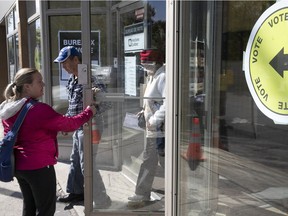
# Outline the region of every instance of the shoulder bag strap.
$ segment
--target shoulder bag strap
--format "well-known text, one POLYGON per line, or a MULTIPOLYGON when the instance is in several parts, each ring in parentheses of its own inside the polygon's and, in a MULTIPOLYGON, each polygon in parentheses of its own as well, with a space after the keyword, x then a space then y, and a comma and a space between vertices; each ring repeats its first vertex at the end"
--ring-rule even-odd
POLYGON ((18 116, 13 126, 11 131, 12 131, 16 134, 17 134, 20 127, 23 122, 26 115, 28 111, 36 102, 35 100, 31 100, 26 104, 25 104, 18 116))

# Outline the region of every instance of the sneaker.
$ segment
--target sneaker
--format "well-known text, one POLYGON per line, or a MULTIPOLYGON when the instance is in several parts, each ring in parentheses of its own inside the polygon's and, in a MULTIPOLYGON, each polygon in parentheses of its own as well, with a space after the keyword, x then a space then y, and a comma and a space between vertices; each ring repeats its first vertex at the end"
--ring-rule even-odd
POLYGON ((98 203, 93 202, 93 207, 99 209, 105 209, 110 207, 112 203, 111 198, 107 195, 106 199, 104 201, 96 202, 98 203))
POLYGON ((60 202, 65 202, 63 203, 72 202, 79 202, 84 200, 84 194, 77 194, 71 193, 62 197, 58 197, 57 201, 58 200, 60 202))
POLYGON ((139 201, 150 201, 150 196, 138 195, 136 194, 130 197, 128 197, 128 200, 132 201, 136 201, 134 202, 139 201))

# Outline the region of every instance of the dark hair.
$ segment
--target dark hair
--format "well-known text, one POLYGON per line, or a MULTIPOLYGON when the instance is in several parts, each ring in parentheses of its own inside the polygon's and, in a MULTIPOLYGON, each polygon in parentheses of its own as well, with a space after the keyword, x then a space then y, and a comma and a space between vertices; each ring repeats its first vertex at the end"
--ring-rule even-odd
POLYGON ((80 63, 82 63, 82 56, 81 55, 77 56, 71 55, 68 57, 71 61, 72 59, 73 61, 74 57, 77 57, 80 63))
POLYGON ((38 73, 40 72, 37 69, 33 68, 21 68, 16 74, 14 78, 14 82, 8 84, 4 92, 3 96, 4 96, 6 100, 12 100, 14 101, 20 99, 23 89, 24 84, 31 84, 33 81, 33 74, 38 73))

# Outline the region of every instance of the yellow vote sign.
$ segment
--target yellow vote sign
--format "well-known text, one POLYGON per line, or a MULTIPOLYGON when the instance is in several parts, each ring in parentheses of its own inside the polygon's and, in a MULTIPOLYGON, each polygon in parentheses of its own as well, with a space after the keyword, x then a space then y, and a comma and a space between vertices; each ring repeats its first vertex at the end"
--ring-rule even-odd
POLYGON ((288 124, 288 1, 282 1, 274 4, 263 13, 254 26, 250 35, 246 50, 244 59, 245 75, 249 89, 254 100, 259 109, 268 117, 272 119, 275 123, 288 124))

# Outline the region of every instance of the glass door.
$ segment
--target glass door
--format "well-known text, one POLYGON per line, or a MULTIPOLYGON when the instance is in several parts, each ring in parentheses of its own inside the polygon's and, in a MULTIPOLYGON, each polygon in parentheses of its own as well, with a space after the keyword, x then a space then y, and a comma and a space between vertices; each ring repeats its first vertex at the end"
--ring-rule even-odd
MULTIPOLYGON (((287 196, 282 196, 283 192, 287 190, 287 174, 286 170, 287 162, 287 125, 278 125, 269 119, 255 106, 248 89, 243 70, 243 53, 253 26, 266 9, 275 3, 274 1, 245 2, 225 1, 181 1, 180 14, 182 19, 180 31, 179 93, 180 101, 178 109, 180 114, 177 170, 179 178, 177 192, 177 215, 268 215, 287 215, 287 196)), ((278 88, 285 87, 280 84, 278 88)))
POLYGON ((177 175, 179 179, 177 191, 179 195, 177 200, 178 206, 176 215, 186 216, 191 215, 212 215, 217 205, 217 193, 216 193, 218 181, 217 168, 217 157, 213 157, 217 154, 217 150, 213 145, 212 134, 213 122, 211 105, 212 101, 212 86, 214 86, 213 73, 216 68, 213 61, 213 56, 217 56, 213 42, 213 23, 214 13, 212 1, 184 1, 180 3, 181 28, 179 63, 179 84, 178 95, 180 101, 178 111, 180 115, 178 135, 178 166, 177 175))
MULTIPOLYGON (((96 93, 96 100, 99 105, 107 103, 109 108, 102 113, 102 126, 97 119, 91 123, 91 151, 87 150, 87 154, 89 154, 91 167, 86 177, 85 193, 90 200, 85 203, 85 211, 98 215, 110 215, 114 212, 124 215, 135 212, 149 212, 149 215, 164 215, 164 156, 158 156, 156 137, 148 139, 147 132, 138 126, 137 112, 142 111, 144 100, 155 101, 158 110, 163 104, 165 97, 159 95, 146 97, 144 93, 148 78, 147 71, 141 63, 142 51, 151 50, 160 53, 165 53, 165 1, 131 1, 117 2, 91 1, 90 6, 90 23, 91 27, 90 32, 91 42, 89 50, 91 51, 90 57, 91 77, 95 77, 104 87, 107 91, 96 93), (101 139, 96 138, 100 131, 101 139), (145 160, 146 168, 140 168, 145 166, 143 165, 145 160), (146 193, 143 188, 148 188, 146 193), (152 154, 154 157, 147 156, 152 154)), ((166 55, 159 54, 159 58, 164 59, 166 55)), ((146 67, 151 67, 150 61, 146 67)), ((82 26, 82 35, 85 32, 82 26)))

